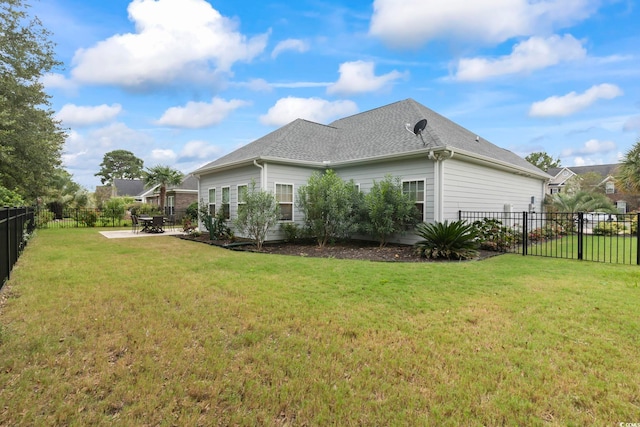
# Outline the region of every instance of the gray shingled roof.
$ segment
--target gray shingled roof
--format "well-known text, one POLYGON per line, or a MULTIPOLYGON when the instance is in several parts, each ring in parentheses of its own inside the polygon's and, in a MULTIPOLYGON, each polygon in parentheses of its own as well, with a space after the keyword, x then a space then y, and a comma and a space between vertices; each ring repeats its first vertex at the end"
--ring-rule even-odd
POLYGON ((411 99, 408 99, 337 120, 327 125, 323 125, 298 119, 267 135, 241 148, 198 169, 195 173, 262 158, 316 162, 320 164, 325 161, 329 161, 333 164, 350 161, 371 159, 429 150, 433 148, 444 147, 503 162, 539 175, 545 173, 512 152, 501 148, 482 138, 476 141, 477 135, 411 99), (407 131, 406 124, 411 127, 421 119, 428 119, 427 127, 420 138, 407 131))
POLYGON ((117 189, 117 196, 137 196, 144 191, 144 181, 137 179, 118 179, 114 179, 114 184, 117 189))

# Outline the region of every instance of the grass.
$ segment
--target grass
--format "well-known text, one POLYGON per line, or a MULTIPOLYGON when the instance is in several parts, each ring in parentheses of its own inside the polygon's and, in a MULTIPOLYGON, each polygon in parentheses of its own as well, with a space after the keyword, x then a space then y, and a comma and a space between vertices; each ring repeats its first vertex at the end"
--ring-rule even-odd
POLYGON ((425 263, 406 264, 308 258, 236 252, 168 237, 105 240, 96 229, 39 230, 13 271, 0 319, 0 425, 109 425, 116 422, 126 425, 603 425, 640 421, 640 320, 638 312, 640 273, 639 267, 506 255, 479 262, 425 263))
MULTIPOLYGON (((637 252, 638 242, 636 236, 605 236, 586 234, 583 237, 583 260, 612 263, 616 263, 633 265, 637 265, 637 252)), ((544 256, 550 256, 573 259, 578 259, 578 235, 566 235, 556 239, 552 239, 531 245, 528 249, 529 254, 544 256)))

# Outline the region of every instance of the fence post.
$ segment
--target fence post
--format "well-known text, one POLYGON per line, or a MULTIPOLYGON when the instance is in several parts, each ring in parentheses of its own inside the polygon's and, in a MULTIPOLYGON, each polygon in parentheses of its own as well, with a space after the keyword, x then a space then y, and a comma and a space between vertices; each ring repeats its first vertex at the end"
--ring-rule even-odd
POLYGON ((525 256, 527 255, 528 239, 528 222, 527 213, 528 212, 524 211, 522 213, 523 217, 522 218, 523 230, 522 243, 523 241, 522 255, 525 256))
POLYGON ((636 240, 637 246, 636 250, 637 258, 636 263, 637 261, 637 265, 640 265, 640 212, 636 214, 636 240))
POLYGON ((462 219, 462 212, 460 209, 458 212, 458 220, 461 221, 462 219))
POLYGON ((584 252, 584 213, 582 212, 578 212, 578 260, 583 260, 584 252))

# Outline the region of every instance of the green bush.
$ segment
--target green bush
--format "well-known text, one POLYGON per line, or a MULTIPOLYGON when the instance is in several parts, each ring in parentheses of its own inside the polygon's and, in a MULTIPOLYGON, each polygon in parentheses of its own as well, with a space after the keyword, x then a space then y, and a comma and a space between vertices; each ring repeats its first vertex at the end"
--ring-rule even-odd
POLYGON ((199 208, 198 202, 194 202, 188 206, 185 213, 185 216, 193 222, 197 222, 198 216, 198 206, 199 208))
POLYGON ((285 235, 285 242, 290 242, 288 243, 294 242, 301 237, 300 234, 300 227, 295 223, 291 222, 281 223, 281 228, 285 235))
POLYGON ((46 228, 48 223, 48 222, 53 221, 54 217, 54 213, 50 211, 47 209, 40 209, 37 211, 36 218, 36 227, 39 228, 46 228))
POLYGON ((626 227, 622 224, 615 222, 599 222, 593 229, 592 231, 594 235, 598 235, 607 236, 616 235, 626 230, 626 227))
POLYGON ((450 223, 446 221, 443 223, 421 223, 416 228, 416 234, 423 239, 415 243, 415 248, 420 256, 435 259, 462 260, 469 259, 477 256, 478 252, 477 232, 473 224, 468 224, 464 221, 455 221, 450 223))
POLYGON ((500 220, 489 218, 482 218, 484 219, 475 221, 472 225, 477 235, 477 240, 479 243, 481 249, 500 252, 506 252, 521 240, 519 232, 512 228, 504 226, 500 220))
POLYGON ((80 214, 80 222, 86 226, 89 227, 95 227, 96 224, 98 219, 98 216, 96 212, 92 210, 82 210, 80 214))

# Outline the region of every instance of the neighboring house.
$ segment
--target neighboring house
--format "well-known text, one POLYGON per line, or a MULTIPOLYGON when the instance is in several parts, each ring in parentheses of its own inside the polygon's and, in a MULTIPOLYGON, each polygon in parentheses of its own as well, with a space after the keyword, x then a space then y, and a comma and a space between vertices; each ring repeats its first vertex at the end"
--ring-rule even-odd
MULTIPOLYGON (((182 215, 190 204, 198 201, 198 181, 196 177, 191 174, 185 176, 180 185, 167 187, 166 192, 165 210, 167 215, 177 214, 182 215)), ((141 197, 144 202, 158 206, 160 205, 159 185, 148 189, 141 194, 141 197)))
MULTIPOLYGON (((274 192, 281 208, 281 221, 303 223, 304 219, 296 204, 298 189, 305 184, 313 172, 331 168, 345 180, 353 179, 363 193, 367 193, 375 181, 381 181, 387 174, 401 178, 404 192, 412 197, 426 222, 458 220, 458 211, 541 211, 546 182, 551 177, 512 152, 497 146, 411 99, 402 101, 334 121, 328 125, 298 119, 243 147, 196 170, 193 174, 199 178, 199 199, 209 204, 211 213, 221 209, 233 220, 242 201, 238 196, 253 179, 260 188, 274 192), (411 130, 423 119, 428 120, 424 130, 416 135, 411 130)), ((283 234, 278 227, 270 233, 268 240, 283 239, 283 234)), ((414 235, 394 240, 408 243, 416 240, 414 235)))
POLYGON ((594 187, 600 187, 602 191, 616 206, 621 213, 625 213, 638 208, 640 201, 640 195, 624 193, 616 185, 615 177, 621 164, 602 164, 604 165, 580 166, 551 168, 546 172, 553 177, 548 184, 548 194, 554 194, 564 192, 571 191, 573 182, 580 179, 580 176, 590 173, 599 174, 602 178, 594 187))
POLYGON ((98 186, 96 188, 96 201, 100 205, 112 197, 131 197, 138 201, 142 201, 140 195, 144 189, 144 184, 142 180, 136 179, 114 179, 114 180, 112 185, 98 186))

